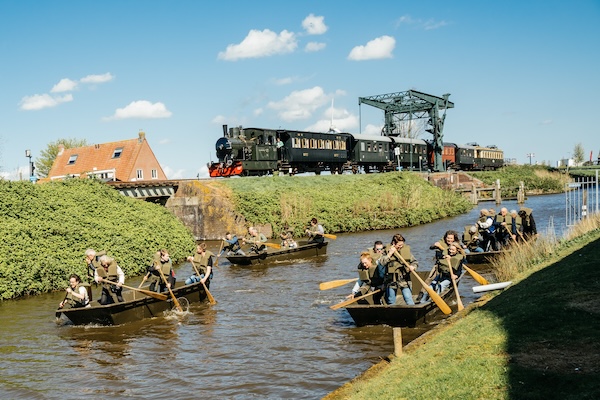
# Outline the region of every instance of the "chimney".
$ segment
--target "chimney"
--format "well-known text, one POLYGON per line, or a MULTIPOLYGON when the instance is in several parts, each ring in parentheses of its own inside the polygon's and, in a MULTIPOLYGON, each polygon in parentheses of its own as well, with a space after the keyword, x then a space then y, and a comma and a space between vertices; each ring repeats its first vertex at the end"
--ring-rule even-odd
POLYGON ((145 140, 145 132, 141 131, 139 133, 139 137, 138 142, 141 143, 145 140))
POLYGON ((59 156, 63 154, 65 149, 64 145, 63 144, 59 144, 58 147, 58 154, 56 155, 60 155, 59 156))

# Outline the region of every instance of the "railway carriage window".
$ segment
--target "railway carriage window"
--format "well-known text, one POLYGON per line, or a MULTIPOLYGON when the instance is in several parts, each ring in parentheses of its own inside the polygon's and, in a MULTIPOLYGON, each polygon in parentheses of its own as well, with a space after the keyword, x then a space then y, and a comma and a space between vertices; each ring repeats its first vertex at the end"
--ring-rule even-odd
POLYGON ((317 144, 317 140, 315 139, 310 139, 310 148, 316 149, 318 147, 317 144))
POLYGON ((323 143, 326 142, 322 139, 319 139, 318 143, 318 147, 319 149, 323 149, 325 148, 325 144, 323 143))
POLYGON ((302 147, 305 148, 309 148, 309 140, 307 138, 303 138, 302 141, 302 147))
POLYGON ((332 144, 330 140, 326 140, 325 143, 325 147, 326 149, 330 149, 332 148, 332 144))
POLYGON ((370 152, 371 150, 371 144, 369 144, 371 143, 367 144, 367 151, 370 152))
POLYGON ((360 149, 363 153, 365 150, 365 144, 366 143, 362 142, 360 144, 360 149))
POLYGON ((340 149, 342 150, 346 150, 346 142, 344 141, 340 141, 340 149))
POLYGON ((338 141, 334 140, 335 141, 332 141, 334 151, 335 149, 336 151, 339 147, 339 145, 338 141))

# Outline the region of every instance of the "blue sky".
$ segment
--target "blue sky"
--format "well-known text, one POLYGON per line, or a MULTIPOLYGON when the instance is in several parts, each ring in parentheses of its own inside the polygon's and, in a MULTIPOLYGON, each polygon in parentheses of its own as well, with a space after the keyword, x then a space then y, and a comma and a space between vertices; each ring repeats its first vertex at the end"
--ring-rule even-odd
POLYGON ((439 96, 449 92, 456 108, 448 110, 444 131, 445 142, 495 144, 520 163, 529 163, 528 153, 534 153, 533 162, 552 162, 571 155, 577 142, 596 159, 600 148, 596 98, 600 91, 600 1, 372 1, 252 1, 56 1, 0 0, 0 174, 16 180, 22 170, 27 177, 28 160, 24 150, 31 149, 34 160, 49 143, 61 138, 85 139, 91 144, 135 138, 142 129, 162 166, 170 179, 206 176, 206 163, 216 160, 214 144, 222 134, 222 125, 326 131, 332 122, 338 130, 356 133, 378 133, 383 123, 383 111, 364 105, 358 108, 358 98, 413 89, 439 96))

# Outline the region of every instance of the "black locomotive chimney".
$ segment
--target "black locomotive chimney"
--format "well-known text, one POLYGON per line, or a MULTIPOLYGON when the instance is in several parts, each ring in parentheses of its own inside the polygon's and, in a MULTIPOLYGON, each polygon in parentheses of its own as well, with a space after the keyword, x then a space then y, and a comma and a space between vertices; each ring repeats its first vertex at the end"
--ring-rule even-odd
POLYGON ((224 137, 227 137, 227 130, 228 126, 225 124, 224 123, 223 128, 224 137))

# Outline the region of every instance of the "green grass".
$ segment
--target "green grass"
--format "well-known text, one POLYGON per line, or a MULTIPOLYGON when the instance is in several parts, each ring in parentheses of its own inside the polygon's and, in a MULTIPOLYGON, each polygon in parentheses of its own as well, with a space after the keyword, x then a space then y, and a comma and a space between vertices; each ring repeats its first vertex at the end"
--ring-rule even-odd
POLYGON ((349 232, 396 228, 417 225, 466 212, 472 207, 465 198, 452 192, 444 191, 431 185, 417 174, 405 172, 381 174, 296 177, 282 176, 223 180, 222 184, 227 186, 231 189, 236 210, 241 213, 250 224, 272 224, 274 232, 278 232, 284 222, 295 228, 295 235, 301 234, 311 218, 316 217, 323 225, 328 233, 349 232))
POLYGON ((366 398, 419 399, 594 399, 600 398, 600 301, 600 278, 597 272, 600 249, 600 229, 596 229, 556 245, 544 261, 516 274, 513 286, 478 307, 468 308, 463 318, 451 320, 409 346, 408 350, 401 358, 393 358, 389 365, 378 366, 377 370, 329 395, 326 399, 362 399, 366 398))

